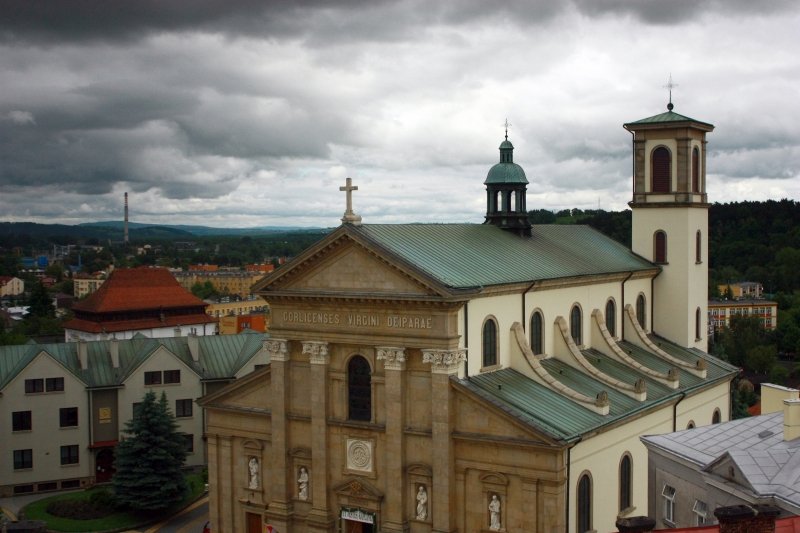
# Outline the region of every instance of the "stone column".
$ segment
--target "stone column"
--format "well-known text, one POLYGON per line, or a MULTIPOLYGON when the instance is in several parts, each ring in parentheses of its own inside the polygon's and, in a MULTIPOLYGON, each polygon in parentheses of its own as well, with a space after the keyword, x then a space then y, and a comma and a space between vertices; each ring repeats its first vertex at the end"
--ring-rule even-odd
POLYGON ((272 499, 265 514, 267 521, 281 531, 291 531, 292 505, 291 494, 287 487, 288 466, 287 462, 288 454, 287 446, 288 441, 286 417, 287 401, 289 390, 288 364, 289 360, 288 341, 283 339, 265 339, 263 346, 270 354, 271 421, 271 447, 272 451, 270 468, 272 485, 271 489, 272 499))
POLYGON ((208 455, 209 459, 208 463, 209 495, 209 522, 216 532, 222 530, 220 511, 221 511, 220 492, 220 459, 218 443, 218 438, 216 434, 208 434, 207 439, 208 455))
POLYGON ((234 506, 233 502, 238 491, 235 485, 236 475, 232 465, 233 457, 231 446, 231 436, 220 435, 217 440, 219 469, 217 471, 217 482, 218 514, 219 512, 218 521, 220 526, 224 529, 234 527, 234 506))
POLYGON ((433 490, 431 495, 433 532, 450 533, 457 530, 455 516, 451 510, 456 509, 455 494, 455 471, 454 450, 451 435, 453 424, 453 410, 450 377, 457 374, 460 364, 466 360, 466 350, 423 350, 423 363, 431 363, 432 447, 431 451, 433 476, 432 482, 433 490))
MULTIPOLYGON (((327 474, 329 469, 328 458, 327 419, 328 411, 328 369, 330 361, 328 342, 302 341, 303 348, 301 353, 309 355, 310 368, 311 422, 311 435, 312 463, 310 475, 312 508, 309 513, 306 524, 309 532, 332 532, 335 525, 328 502, 327 474)), ((293 491, 297 493, 296 478, 293 482, 293 491)))
POLYGON ((406 491, 404 470, 405 460, 405 442, 403 430, 405 423, 405 365, 406 358, 405 349, 401 347, 376 347, 377 359, 384 360, 386 401, 386 512, 382 527, 383 531, 392 531, 403 532, 408 531, 408 523, 406 517, 406 491))

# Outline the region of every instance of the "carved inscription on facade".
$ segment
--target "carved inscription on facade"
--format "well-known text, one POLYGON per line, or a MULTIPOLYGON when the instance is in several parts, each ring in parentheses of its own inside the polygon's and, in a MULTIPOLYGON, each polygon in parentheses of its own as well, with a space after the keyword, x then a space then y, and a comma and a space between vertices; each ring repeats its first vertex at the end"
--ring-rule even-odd
POLYGON ((338 326, 343 325, 354 327, 384 327, 396 329, 433 329, 433 317, 414 317, 395 315, 384 316, 373 314, 347 313, 348 314, 299 311, 283 311, 282 316, 284 323, 318 324, 338 326))

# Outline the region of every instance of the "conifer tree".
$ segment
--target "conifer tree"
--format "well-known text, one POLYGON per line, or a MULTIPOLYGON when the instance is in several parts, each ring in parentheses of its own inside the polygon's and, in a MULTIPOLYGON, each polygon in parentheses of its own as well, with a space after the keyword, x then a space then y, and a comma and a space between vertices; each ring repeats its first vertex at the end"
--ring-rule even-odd
POLYGON ((125 436, 116 448, 114 464, 116 471, 113 477, 113 484, 118 502, 133 509, 142 510, 157 510, 166 508, 181 501, 187 493, 187 481, 181 469, 186 459, 186 453, 183 434, 178 431, 178 426, 169 408, 165 392, 158 401, 154 392, 150 391, 145 395, 141 404, 137 406, 134 418, 128 421, 123 432, 125 436))

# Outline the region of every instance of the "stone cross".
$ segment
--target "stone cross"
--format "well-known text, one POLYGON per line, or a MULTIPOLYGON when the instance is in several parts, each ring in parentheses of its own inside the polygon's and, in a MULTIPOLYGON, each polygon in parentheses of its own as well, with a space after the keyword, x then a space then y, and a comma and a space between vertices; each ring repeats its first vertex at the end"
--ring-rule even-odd
POLYGON ((358 187, 352 185, 352 179, 348 177, 346 180, 346 186, 338 188, 342 191, 346 192, 346 210, 342 219, 341 219, 343 223, 348 223, 356 226, 361 225, 361 217, 355 214, 352 209, 352 192, 358 190, 358 187))

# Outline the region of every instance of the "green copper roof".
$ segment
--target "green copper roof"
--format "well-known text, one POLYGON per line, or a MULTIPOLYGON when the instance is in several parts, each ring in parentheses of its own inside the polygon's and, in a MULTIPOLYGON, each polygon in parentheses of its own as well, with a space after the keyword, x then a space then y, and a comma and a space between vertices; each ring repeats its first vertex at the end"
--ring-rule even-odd
POLYGON ((531 238, 523 238, 492 225, 462 224, 402 224, 398 225, 365 225, 351 229, 385 250, 438 280, 444 286, 458 289, 600 274, 646 270, 660 268, 633 253, 626 247, 587 225, 533 225, 531 238))
POLYGON ((237 335, 224 335, 202 336, 198 338, 200 355, 198 363, 192 360, 187 337, 175 337, 151 339, 138 334, 132 339, 118 341, 120 368, 114 368, 111 363, 110 352, 110 341, 87 341, 88 370, 81 369, 77 351, 77 342, 65 343, 10 346, 0 346, 0 391, 17 375, 40 354, 51 357, 61 364, 89 387, 104 387, 120 385, 162 345, 203 379, 233 378, 238 371, 261 350, 263 339, 270 335, 247 330, 237 335))
MULTIPOLYGON (((738 372, 737 368, 706 354, 678 346, 660 337, 652 336, 653 341, 661 344, 662 349, 674 356, 693 363, 700 356, 707 360, 707 377, 703 379, 680 369, 680 388, 672 389, 633 369, 597 351, 590 349, 582 352, 589 362, 604 373, 623 382, 633 384, 640 378, 647 382, 647 401, 640 402, 595 379, 588 374, 554 358, 542 360, 542 364, 554 378, 576 391, 590 397, 595 397, 602 391, 607 391, 610 403, 609 415, 603 416, 581 405, 512 369, 506 369, 474 376, 456 381, 520 420, 559 440, 570 442, 587 433, 679 396, 687 391, 733 377, 738 372)), ((632 355, 637 361, 659 371, 668 371, 670 365, 654 355, 637 348, 632 355), (664 363, 659 366, 653 365, 656 361, 664 363), (649 356, 645 364, 643 353, 649 356)), ((627 350, 632 345, 620 343, 627 350)))
POLYGON ((500 146, 500 150, 513 150, 514 148, 512 143, 506 139, 502 142, 500 146))
POLYGON ((659 123, 682 122, 692 122, 702 124, 713 127, 713 125, 676 113, 672 111, 667 111, 667 112, 629 123, 627 124, 650 124, 659 123))
POLYGON ((522 167, 514 163, 496 163, 490 170, 484 183, 485 184, 516 183, 525 184, 529 183, 522 167))

